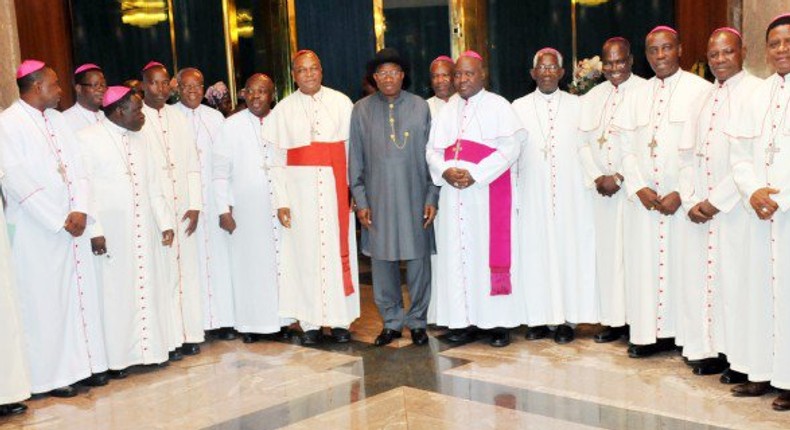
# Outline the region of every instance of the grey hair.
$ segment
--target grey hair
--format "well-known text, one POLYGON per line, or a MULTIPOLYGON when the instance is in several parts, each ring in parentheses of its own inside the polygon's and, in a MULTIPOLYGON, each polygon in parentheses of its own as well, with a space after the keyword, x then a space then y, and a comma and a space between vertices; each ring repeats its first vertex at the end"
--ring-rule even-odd
POLYGON ((540 56, 546 54, 550 54, 555 55, 558 61, 559 68, 563 68, 563 58, 560 52, 553 48, 547 47, 546 48, 540 49, 535 55, 533 59, 533 68, 536 68, 539 60, 540 56))
POLYGON ((192 67, 188 67, 182 69, 177 72, 176 77, 177 82, 180 84, 182 80, 184 74, 188 73, 193 72, 199 75, 202 82, 204 79, 204 77, 202 73, 199 69, 192 67))

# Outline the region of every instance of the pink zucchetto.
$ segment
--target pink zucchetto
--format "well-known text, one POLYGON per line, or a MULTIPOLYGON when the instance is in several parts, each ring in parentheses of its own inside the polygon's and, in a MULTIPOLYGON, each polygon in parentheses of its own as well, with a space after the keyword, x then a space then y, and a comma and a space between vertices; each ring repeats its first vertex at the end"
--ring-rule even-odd
POLYGON ((654 33, 662 31, 667 31, 676 35, 678 35, 678 33, 674 28, 667 26, 661 25, 652 29, 648 34, 648 36, 654 33))
POLYGON ((165 68, 165 67, 162 63, 155 61, 151 61, 145 65, 142 70, 142 72, 144 72, 152 68, 156 67, 160 67, 165 68))
POLYGON ((440 55, 442 56, 439 56, 432 61, 431 64, 432 65, 437 62, 442 61, 453 62, 452 58, 449 58, 451 57, 444 55, 440 55))
POLYGON ((41 61, 32 59, 27 59, 22 62, 17 70, 16 75, 16 79, 20 79, 44 68, 45 67, 45 63, 41 61))
POLYGON ((111 86, 107 88, 107 89, 103 97, 102 102, 102 107, 106 107, 111 105, 121 99, 125 96, 131 91, 131 88, 124 86, 111 86))
POLYGON ((459 58, 466 57, 477 59, 482 61, 483 60, 482 56, 478 53, 472 50, 468 50, 460 54, 459 58))
POLYGON ((74 75, 91 70, 103 70, 98 65, 91 63, 86 63, 76 68, 74 72, 74 75))
POLYGON ((742 40, 742 36, 740 32, 736 29, 732 27, 720 27, 713 31, 711 34, 715 34, 721 32, 727 32, 731 33, 735 35, 740 39, 742 40))

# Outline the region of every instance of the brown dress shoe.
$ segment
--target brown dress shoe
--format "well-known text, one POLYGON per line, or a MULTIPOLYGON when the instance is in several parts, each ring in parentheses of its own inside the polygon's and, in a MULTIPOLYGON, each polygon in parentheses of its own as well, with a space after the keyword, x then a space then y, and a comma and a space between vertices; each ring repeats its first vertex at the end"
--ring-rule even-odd
POLYGON ((770 389, 770 382, 748 382, 735 386, 731 390, 734 396, 739 397, 758 397, 763 395, 767 393, 770 389))
POLYGON ((772 406, 774 410, 779 411, 785 411, 790 410, 790 390, 782 390, 777 398, 773 401, 772 406))

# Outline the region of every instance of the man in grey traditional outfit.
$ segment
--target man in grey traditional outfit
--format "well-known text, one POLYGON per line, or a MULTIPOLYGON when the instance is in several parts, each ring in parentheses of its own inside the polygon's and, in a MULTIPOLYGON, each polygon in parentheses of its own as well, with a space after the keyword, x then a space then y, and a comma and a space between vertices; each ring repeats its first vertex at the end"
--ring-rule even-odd
POLYGON ((379 91, 357 102, 352 112, 349 142, 349 179, 351 191, 357 205, 356 213, 362 225, 369 232, 375 302, 384 321, 384 328, 375 341, 376 346, 383 346, 400 337, 404 324, 410 328, 413 344, 424 345, 428 340, 425 328, 430 295, 431 268, 430 257, 433 246, 432 222, 436 214, 438 190, 431 182, 424 154, 430 131, 430 112, 427 102, 415 95, 403 90, 407 69, 405 62, 394 49, 384 48, 368 64, 368 72, 374 76, 379 91), (402 260, 406 260, 407 276, 411 305, 404 317, 399 266, 402 260))

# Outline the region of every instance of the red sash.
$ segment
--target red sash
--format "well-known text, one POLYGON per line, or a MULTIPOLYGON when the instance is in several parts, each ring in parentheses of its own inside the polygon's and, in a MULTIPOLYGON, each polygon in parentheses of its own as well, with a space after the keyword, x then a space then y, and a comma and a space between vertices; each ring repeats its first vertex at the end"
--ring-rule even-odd
MULTIPOLYGON (((509 295, 512 291, 512 287, 510 275, 511 259, 511 219, 512 197, 510 171, 509 169, 489 184, 489 266, 491 274, 491 286, 490 295, 509 295)), ((458 159, 476 164, 495 152, 494 148, 472 141, 460 140, 458 159)), ((453 160, 455 156, 456 145, 445 148, 445 160, 453 160)))
POLYGON ((344 290, 345 295, 348 296, 354 293, 349 258, 349 245, 348 241, 350 208, 349 203, 349 192, 347 180, 347 168, 345 148, 345 142, 312 142, 311 145, 287 150, 287 166, 322 166, 331 167, 334 175, 338 210, 340 249, 344 290))

